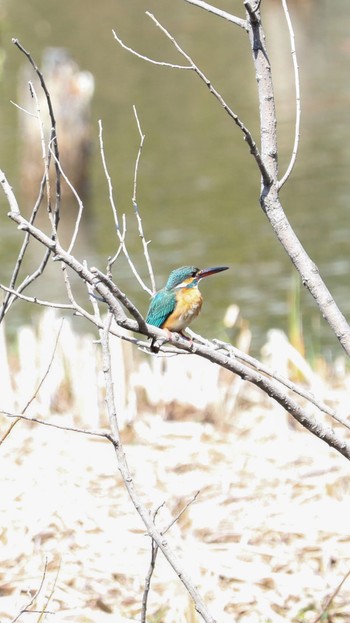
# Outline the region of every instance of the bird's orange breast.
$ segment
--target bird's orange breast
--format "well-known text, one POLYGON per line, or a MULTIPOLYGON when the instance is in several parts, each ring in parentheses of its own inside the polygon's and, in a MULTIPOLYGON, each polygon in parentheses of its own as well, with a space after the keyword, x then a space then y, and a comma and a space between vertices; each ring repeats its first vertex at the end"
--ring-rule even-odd
POLYGON ((167 318, 162 327, 172 331, 180 332, 188 326, 198 315, 202 306, 202 296, 198 288, 181 288, 176 293, 176 305, 174 310, 167 318))

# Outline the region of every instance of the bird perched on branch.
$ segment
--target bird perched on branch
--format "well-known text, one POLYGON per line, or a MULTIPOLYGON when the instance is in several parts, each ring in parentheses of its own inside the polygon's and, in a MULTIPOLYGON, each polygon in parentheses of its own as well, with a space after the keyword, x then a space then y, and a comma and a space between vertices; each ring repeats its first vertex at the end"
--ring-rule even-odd
MULTIPOLYGON (((183 330, 187 328, 192 321, 197 317, 201 310, 203 299, 198 287, 199 281, 204 278, 217 273, 228 269, 228 266, 222 266, 207 268, 201 270, 193 266, 183 266, 172 271, 165 286, 154 295, 151 301, 146 320, 148 324, 164 329, 169 333, 169 337, 171 340, 171 332, 179 332, 184 338, 183 330)), ((154 350, 154 339, 151 346, 151 350, 154 350)))

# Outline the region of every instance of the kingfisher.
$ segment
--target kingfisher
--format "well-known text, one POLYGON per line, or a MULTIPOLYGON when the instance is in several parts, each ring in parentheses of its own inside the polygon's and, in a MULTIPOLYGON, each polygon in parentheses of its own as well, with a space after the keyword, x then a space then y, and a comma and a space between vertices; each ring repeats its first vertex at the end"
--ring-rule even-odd
MULTIPOLYGON (((169 276, 165 287, 158 291, 152 298, 146 318, 146 322, 151 325, 164 329, 168 332, 170 337, 172 332, 180 333, 184 338, 183 330, 187 328, 192 321, 197 317, 201 310, 203 299, 198 287, 199 281, 204 278, 228 269, 229 267, 225 266, 221 266, 206 268, 201 270, 193 266, 183 266, 172 271, 169 276)), ((151 348, 153 350, 154 339, 151 348)))

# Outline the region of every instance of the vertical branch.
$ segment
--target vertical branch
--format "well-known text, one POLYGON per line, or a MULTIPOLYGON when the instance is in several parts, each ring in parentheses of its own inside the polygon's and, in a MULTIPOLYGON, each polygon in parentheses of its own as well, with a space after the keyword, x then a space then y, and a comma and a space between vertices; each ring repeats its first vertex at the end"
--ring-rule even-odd
POLYGON ((169 563, 187 590, 193 600, 195 608, 202 617, 205 623, 215 623, 214 619, 208 610, 201 595, 184 569, 174 553, 170 548, 166 539, 156 527, 150 514, 137 493, 134 484, 128 465, 119 432, 118 419, 115 405, 113 385, 111 373, 111 361, 109 343, 109 332, 112 319, 111 313, 109 313, 104 324, 104 328, 100 330, 100 337, 102 349, 102 362, 105 379, 106 395, 106 404, 109 417, 110 427, 111 433, 108 437, 114 446, 119 470, 131 500, 134 506, 141 518, 147 530, 148 534, 162 552, 169 563))
MULTIPOLYGON (((47 189, 48 212, 50 217, 52 228, 52 238, 57 237, 57 228, 60 217, 60 205, 61 193, 60 170, 58 165, 59 159, 59 154, 58 143, 56 133, 56 122, 50 95, 43 76, 37 65, 31 55, 21 44, 17 39, 13 38, 12 41, 16 46, 26 57, 29 61, 37 75, 46 98, 51 125, 51 134, 49 144, 53 143, 53 149, 55 156, 56 182, 56 202, 54 210, 52 210, 49 176, 50 158, 51 154, 50 149, 46 156, 46 152, 39 106, 38 99, 32 84, 30 83, 31 94, 36 99, 37 112, 37 116, 39 123, 42 146, 42 150, 45 166, 45 172, 40 187, 38 198, 32 212, 30 222, 34 224, 44 193, 45 184, 47 189)), ((38 278, 44 271, 51 254, 50 249, 46 249, 43 259, 36 270, 30 275, 27 276, 16 290, 21 293, 27 286, 38 278)), ((17 259, 12 275, 10 283, 10 288, 14 289, 30 239, 30 235, 26 234, 17 259)), ((17 297, 15 295, 7 293, 0 310, 0 323, 2 320, 17 297)))
MULTIPOLYGON (((54 113, 50 94, 48 90, 42 73, 29 52, 22 46, 18 39, 13 38, 12 43, 26 56, 37 75, 46 98, 51 125, 50 141, 49 142, 53 144, 53 148, 56 158, 55 166, 56 176, 56 202, 54 210, 55 223, 56 229, 59 223, 60 215, 61 187, 60 172, 57 163, 59 160, 59 151, 56 130, 56 121, 54 113)), ((48 208, 50 213, 51 208, 50 202, 48 208)))
POLYGON ((120 247, 113 257, 108 259, 108 272, 110 272, 112 266, 119 255, 120 251, 122 251, 126 258, 132 272, 142 288, 150 294, 153 294, 140 276, 131 258, 126 245, 125 238, 126 233, 125 218, 123 214, 123 231, 120 227, 118 213, 113 194, 113 188, 111 178, 108 169, 104 151, 103 134, 103 129, 102 122, 99 120, 99 134, 100 148, 102 163, 108 186, 109 192, 109 198, 112 209, 114 219, 116 228, 116 232, 120 243, 120 247))
POLYGON ((153 293, 156 291, 154 275, 152 266, 148 250, 148 246, 150 241, 146 241, 144 234, 142 222, 139 212, 137 202, 137 184, 138 172, 139 164, 143 147, 145 136, 142 131, 136 108, 137 107, 133 106, 134 113, 140 138, 140 143, 138 152, 135 164, 134 176, 133 191, 132 201, 138 226, 139 234, 142 242, 144 254, 150 278, 151 282, 151 288, 153 293))
POLYGON ((278 170, 278 156, 276 126, 277 127, 275 101, 271 73, 271 66, 268 55, 265 40, 265 35, 262 27, 259 8, 252 6, 252 2, 245 0, 244 4, 247 11, 248 33, 251 45, 259 94, 259 101, 261 148, 261 157, 270 178, 270 183, 266 183, 266 179, 262 178, 262 184, 269 190, 277 180, 278 170))
POLYGON ((262 175, 260 203, 277 237, 300 275, 302 282, 307 288, 317 304, 319 309, 347 354, 350 357, 350 327, 320 275, 318 268, 308 255, 294 231, 287 218, 280 201, 279 194, 275 99, 270 64, 265 43, 265 35, 262 26, 259 7, 252 6, 252 2, 245 0, 244 4, 247 12, 248 28, 257 80, 261 127, 261 158, 270 178, 270 184, 262 175))
POLYGON ((49 174, 50 157, 46 150, 45 138, 44 125, 41 117, 41 113, 39 101, 36 91, 32 82, 29 82, 29 88, 31 96, 35 101, 36 105, 36 118, 38 122, 40 138, 41 145, 42 151, 42 159, 44 163, 44 177, 46 188, 47 200, 48 208, 48 212, 51 222, 53 230, 53 233, 57 234, 55 224, 53 221, 51 212, 50 208, 51 202, 51 194, 49 174))
POLYGON ((295 128, 294 143, 290 161, 285 173, 277 185, 279 189, 282 187, 289 177, 294 167, 298 151, 300 136, 301 103, 300 88, 299 70, 295 44, 295 39, 293 26, 290 17, 287 2, 287 0, 282 0, 282 4, 284 11, 289 32, 294 73, 295 93, 296 100, 295 121, 295 128))

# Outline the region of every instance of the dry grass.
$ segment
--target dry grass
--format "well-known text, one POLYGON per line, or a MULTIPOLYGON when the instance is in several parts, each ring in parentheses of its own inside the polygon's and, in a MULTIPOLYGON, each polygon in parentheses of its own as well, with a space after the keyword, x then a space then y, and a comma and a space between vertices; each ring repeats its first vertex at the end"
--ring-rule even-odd
MULTIPOLYGON (((135 395, 125 431, 127 456, 136 486, 151 511, 165 503, 158 516, 159 527, 165 526, 200 489, 198 497, 167 535, 206 598, 209 607, 218 622, 280 623, 286 621, 313 622, 350 568, 349 490, 350 486, 348 461, 308 433, 291 426, 283 410, 243 384, 238 401, 228 402, 228 392, 216 396, 215 423, 201 422, 202 407, 183 405, 192 418, 185 421, 164 418, 175 411, 162 395, 162 409, 152 411, 144 396, 142 413, 135 395), (232 408, 225 410, 225 399, 232 408)), ((23 613, 18 620, 24 623, 47 621, 90 623, 139 621, 144 580, 150 559, 150 542, 120 480, 112 447, 105 441, 20 422, 1 446, 0 541, 0 623, 11 622, 39 587, 47 558, 47 569, 42 590, 30 609, 47 611, 46 615, 23 613)), ((193 622, 199 620, 182 586, 160 554, 151 590, 148 614, 150 623, 193 622)), ((77 402, 72 400, 72 386, 65 390, 61 378, 60 385, 66 407, 63 413, 54 412, 52 404, 58 405, 57 387, 51 406, 46 398, 47 414, 38 398, 38 414, 67 425, 83 420, 84 425, 96 427, 96 407, 92 405, 91 423, 87 403, 77 416, 77 402)), ((350 578, 335 596, 323 621, 350 621, 350 578)), ((146 371, 145 363, 133 370, 135 386, 146 371)), ((124 402, 129 405, 131 386, 126 384, 124 402)), ((130 362, 125 361, 124 374, 131 379, 130 362)), ((158 360, 146 373, 157 375, 158 360)), ((336 394, 347 393, 347 379, 336 394)), ((8 420, 1 420, 1 431, 8 427, 8 420)), ((181 378, 177 380, 177 393, 181 395, 181 378)), ((213 371, 216 389, 221 386, 213 371)), ((182 408, 177 404, 177 417, 182 408)))

